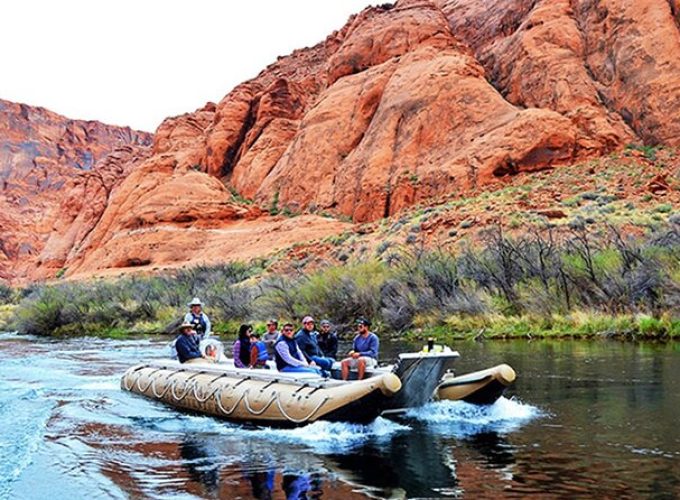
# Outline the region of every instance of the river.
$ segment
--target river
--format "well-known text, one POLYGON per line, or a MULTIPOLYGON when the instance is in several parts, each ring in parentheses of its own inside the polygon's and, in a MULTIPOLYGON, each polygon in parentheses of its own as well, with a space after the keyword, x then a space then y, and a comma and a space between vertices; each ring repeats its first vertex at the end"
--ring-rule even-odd
MULTIPOLYGON (((137 361, 164 356, 166 340, 48 340, 0 333, 0 498, 305 498, 428 497, 483 498, 539 496, 543 497, 678 498, 680 492, 680 344, 638 344, 607 341, 560 341, 460 343, 451 347, 461 352, 457 373, 473 371, 505 361, 519 373, 516 383, 496 404, 484 408, 456 402, 430 404, 395 421, 381 418, 366 426, 319 422, 294 430, 244 427, 208 417, 185 414, 118 389, 123 370, 137 361)), ((383 354, 415 347, 384 342, 383 354)))

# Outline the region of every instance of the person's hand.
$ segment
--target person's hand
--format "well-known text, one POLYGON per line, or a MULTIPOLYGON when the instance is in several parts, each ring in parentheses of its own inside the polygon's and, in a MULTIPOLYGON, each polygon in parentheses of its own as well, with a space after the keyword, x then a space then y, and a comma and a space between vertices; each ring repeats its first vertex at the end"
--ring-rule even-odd
POLYGON ((317 366, 315 362, 313 361, 311 361, 310 364, 310 366, 317 366))
POLYGON ((360 353, 356 352, 354 352, 351 354, 352 358, 356 359, 360 357, 360 353))

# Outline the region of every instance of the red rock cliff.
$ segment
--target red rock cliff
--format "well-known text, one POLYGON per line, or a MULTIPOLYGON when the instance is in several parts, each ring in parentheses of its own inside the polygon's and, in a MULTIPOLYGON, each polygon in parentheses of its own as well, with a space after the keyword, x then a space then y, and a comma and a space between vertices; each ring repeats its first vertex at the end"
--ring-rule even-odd
POLYGON ((38 264, 38 273, 49 276, 59 264, 75 276, 102 270, 208 261, 264 254, 287 242, 298 241, 341 229, 311 216, 294 220, 294 225, 309 224, 308 230, 292 228, 285 238, 270 238, 282 222, 261 217, 261 210, 238 202, 234 195, 255 200, 260 207, 345 215, 356 221, 369 221, 394 214, 405 207, 494 182, 519 172, 531 172, 603 155, 632 142, 680 146, 680 7, 676 0, 496 0, 405 0, 363 10, 320 44, 282 57, 251 80, 239 85, 220 101, 192 113, 167 119, 157 130, 150 155, 123 151, 114 163, 124 172, 100 200, 98 213, 79 221, 80 211, 56 229, 38 264))
MULTIPOLYGON (((64 219, 58 209, 71 192, 73 185, 86 178, 93 179, 99 175, 96 164, 114 150, 144 150, 151 142, 151 134, 135 131, 127 127, 109 126, 96 121, 71 120, 45 109, 0 100, 0 278, 9 279, 27 273, 33 275, 35 262, 55 226, 64 227, 64 219)), ((72 199, 74 211, 94 200, 72 199)), ((121 161, 121 170, 125 162, 121 161)))
POLYGON ((326 210, 364 221, 391 215, 406 206, 454 191, 461 191, 516 172, 537 170, 600 155, 632 142, 680 145, 680 121, 674 119, 680 111, 680 37, 677 2, 664 0, 627 1, 505 0, 490 3, 473 0, 419 0, 366 9, 321 44, 280 59, 256 78, 236 88, 215 107, 214 117, 195 144, 195 160, 206 173, 223 179, 244 196, 253 198, 266 207, 274 201, 293 210, 326 210))

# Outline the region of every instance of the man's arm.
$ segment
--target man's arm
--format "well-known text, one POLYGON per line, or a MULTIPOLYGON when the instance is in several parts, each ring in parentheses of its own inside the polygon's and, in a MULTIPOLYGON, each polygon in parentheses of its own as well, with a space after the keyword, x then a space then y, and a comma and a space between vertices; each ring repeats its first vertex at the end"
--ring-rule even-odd
POLYGON ((298 346, 299 351, 302 353, 305 360, 309 360, 313 354, 309 351, 313 351, 313 346, 311 342, 308 338, 301 333, 297 333, 295 337, 296 342, 298 346))
POLYGON ((371 357, 377 360, 378 356, 379 342, 377 335, 372 335, 369 337, 368 350, 360 352, 360 356, 371 357))
POLYGON ((234 342, 233 347, 233 351, 234 365, 239 368, 245 368, 245 366, 242 362, 240 358, 240 356, 241 342, 237 340, 237 341, 234 342))
POLYGON ((178 358, 189 359, 193 357, 203 357, 200 351, 194 342, 190 342, 186 337, 183 337, 178 340, 176 344, 176 348, 178 353, 178 358))
POLYGON ((337 357, 338 343, 338 338, 336 334, 331 334, 329 341, 329 351, 331 355, 331 357, 335 358, 337 357))
POLYGON ((211 334, 211 323, 208 317, 208 316, 203 313, 203 317, 206 324, 206 329, 204 334, 204 338, 208 338, 211 334))
MULTIPOLYGON (((280 342, 276 344, 275 349, 277 352, 286 363, 292 366, 307 366, 307 363, 299 360, 293 357, 290 353, 288 346, 285 342, 280 342)), ((303 360, 304 360, 304 355, 300 354, 303 360)), ((299 346, 298 349, 299 352, 299 346)))

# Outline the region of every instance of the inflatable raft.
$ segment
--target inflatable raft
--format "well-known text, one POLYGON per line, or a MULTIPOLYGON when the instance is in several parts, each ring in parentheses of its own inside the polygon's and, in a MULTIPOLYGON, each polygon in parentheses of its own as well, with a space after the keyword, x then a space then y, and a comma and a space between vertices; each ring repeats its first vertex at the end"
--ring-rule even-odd
POLYGON ((476 404, 492 404, 502 395, 505 390, 516 378, 516 372, 507 364, 501 364, 488 369, 455 377, 452 373, 445 374, 435 393, 435 399, 444 400, 461 400, 476 404))
POLYGON ((378 417, 387 406, 390 400, 401 388, 401 382, 398 376, 391 372, 381 373, 363 380, 349 382, 322 378, 314 374, 284 373, 273 370, 236 369, 229 365, 222 366, 208 363, 180 364, 174 361, 142 363, 128 369, 121 379, 121 388, 183 409, 235 421, 267 425, 296 426, 320 420, 367 423, 378 417))

